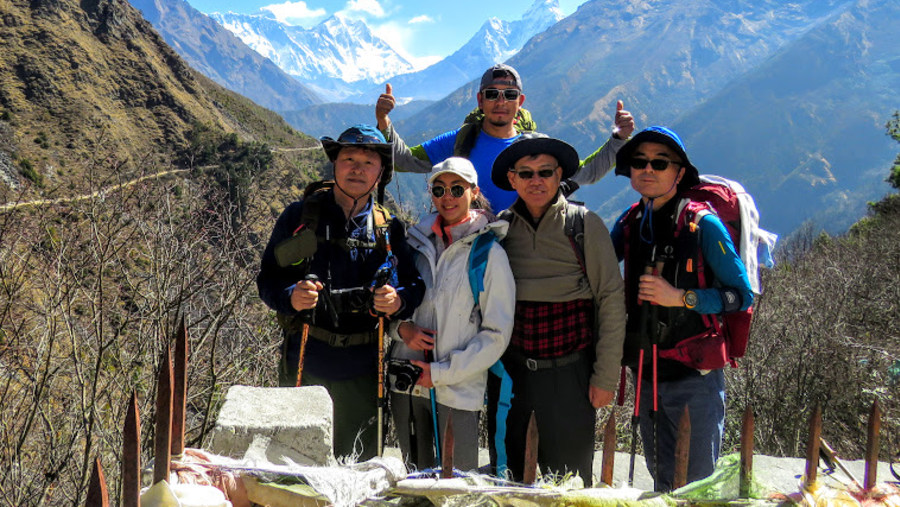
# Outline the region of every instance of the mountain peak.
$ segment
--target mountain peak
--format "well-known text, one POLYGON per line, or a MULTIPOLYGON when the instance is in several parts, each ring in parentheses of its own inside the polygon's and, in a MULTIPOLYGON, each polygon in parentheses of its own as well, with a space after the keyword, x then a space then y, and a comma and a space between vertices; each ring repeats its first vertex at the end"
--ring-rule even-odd
POLYGON ((535 0, 529 8, 523 15, 521 19, 523 20, 536 19, 546 19, 547 17, 551 17, 556 21, 560 20, 564 17, 560 8, 558 0, 535 0))

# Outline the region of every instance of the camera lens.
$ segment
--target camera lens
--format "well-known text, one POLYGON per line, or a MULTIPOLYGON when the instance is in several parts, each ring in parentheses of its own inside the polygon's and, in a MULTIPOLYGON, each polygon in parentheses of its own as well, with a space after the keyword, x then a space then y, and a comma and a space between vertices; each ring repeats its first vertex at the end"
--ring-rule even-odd
POLYGON ((404 376, 397 376, 394 383, 395 388, 400 391, 407 391, 410 387, 410 380, 404 376))

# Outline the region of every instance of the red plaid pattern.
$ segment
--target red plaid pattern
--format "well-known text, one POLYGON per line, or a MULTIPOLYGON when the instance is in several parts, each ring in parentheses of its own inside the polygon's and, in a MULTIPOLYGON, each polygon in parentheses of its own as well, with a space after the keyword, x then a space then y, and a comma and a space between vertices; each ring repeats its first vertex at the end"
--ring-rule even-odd
POLYGON ((586 348, 593 342, 594 303, 589 298, 556 303, 546 302, 516 301, 514 325, 510 344, 526 356, 532 358, 551 358, 564 356, 586 348))

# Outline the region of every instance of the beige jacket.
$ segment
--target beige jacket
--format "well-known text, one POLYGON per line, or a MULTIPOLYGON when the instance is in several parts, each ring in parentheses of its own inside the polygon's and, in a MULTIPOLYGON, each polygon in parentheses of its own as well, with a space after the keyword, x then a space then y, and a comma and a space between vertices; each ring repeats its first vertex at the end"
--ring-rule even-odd
POLYGON ((585 215, 584 231, 585 235, 584 247, 587 281, 579 264, 571 242, 565 234, 565 210, 568 202, 560 193, 556 202, 548 209, 535 230, 528 219, 519 215, 515 206, 511 207, 512 215, 507 235, 503 243, 516 281, 516 301, 562 302, 577 299, 593 299, 595 304, 596 357, 590 382, 592 386, 606 390, 615 390, 619 377, 625 331, 626 313, 624 299, 624 285, 608 230, 599 216, 589 210, 585 215))

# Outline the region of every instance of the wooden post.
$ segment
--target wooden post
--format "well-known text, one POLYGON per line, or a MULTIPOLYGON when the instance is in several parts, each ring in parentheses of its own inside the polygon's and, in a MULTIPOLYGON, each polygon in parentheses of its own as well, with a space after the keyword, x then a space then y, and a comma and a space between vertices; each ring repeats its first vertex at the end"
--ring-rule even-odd
POLYGON ((870 490, 877 484, 877 471, 880 441, 881 411, 877 399, 873 404, 870 413, 868 424, 868 434, 865 459, 865 469, 864 486, 866 491, 870 490))
POLYGON ((538 457, 539 435, 538 429, 536 423, 536 417, 533 410, 530 416, 526 434, 525 451, 523 477, 523 483, 530 485, 535 483, 537 477, 538 457))
POLYGON ((741 431, 741 440, 739 498, 749 499, 750 493, 753 463, 754 441, 754 429, 755 424, 752 407, 748 405, 745 410, 743 417, 741 431))
POLYGON ((182 456, 185 446, 185 418, 187 394, 187 383, 189 346, 187 330, 183 314, 182 316, 176 338, 175 347, 174 379, 171 445, 171 456, 182 456))
POLYGON ((169 481, 170 464, 171 458, 170 452, 171 448, 172 410, 173 405, 172 396, 173 370, 170 350, 167 344, 159 369, 157 391, 155 438, 154 451, 155 449, 153 485, 163 480, 169 481))
POLYGON ((615 411, 611 410, 610 415, 604 428, 601 472, 600 481, 609 486, 613 486, 613 478, 616 443, 616 432, 615 411))
POLYGON ((108 492, 102 467, 99 456, 95 460, 88 489, 85 507, 109 507, 109 501, 108 492))
POLYGON ((688 469, 690 453, 691 427, 689 409, 686 404, 680 419, 677 433, 675 449, 675 458, 673 484, 673 489, 677 489, 682 487, 687 484, 688 469))
POLYGON ((452 420, 452 413, 448 413, 447 421, 444 432, 442 441, 441 464, 441 479, 452 478, 453 474, 454 460, 454 434, 452 420))
POLYGON ((140 422, 136 392, 133 391, 131 400, 126 415, 123 433, 122 483, 121 502, 122 507, 139 507, 140 501, 141 475, 140 422))
POLYGON ((809 432, 807 444, 806 470, 804 486, 808 488, 814 485, 817 479, 817 473, 819 458, 819 445, 821 434, 821 419, 822 415, 820 405, 817 403, 809 421, 809 432))

